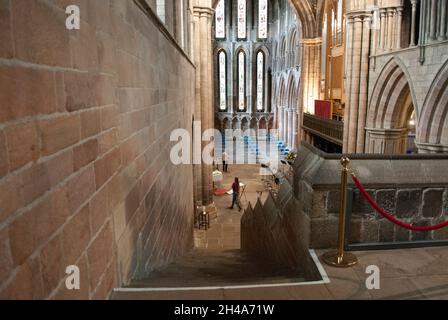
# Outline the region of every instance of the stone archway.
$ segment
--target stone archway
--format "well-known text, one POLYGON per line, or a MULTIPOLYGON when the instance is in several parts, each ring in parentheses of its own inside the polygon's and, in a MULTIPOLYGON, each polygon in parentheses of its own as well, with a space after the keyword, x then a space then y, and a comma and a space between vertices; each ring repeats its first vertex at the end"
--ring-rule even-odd
MULTIPOLYGON (((406 74, 405 68, 392 58, 385 66, 379 76, 373 90, 369 107, 367 112, 366 139, 366 153, 399 154, 406 153, 407 149, 407 141, 409 129, 409 121, 412 115, 416 110, 409 78, 406 74)), ((415 112, 415 120, 418 124, 418 112, 415 112)))
POLYGON ((448 61, 440 70, 436 76, 427 95, 421 114, 421 119, 418 124, 417 141, 416 143, 421 153, 435 153, 448 152, 448 61))

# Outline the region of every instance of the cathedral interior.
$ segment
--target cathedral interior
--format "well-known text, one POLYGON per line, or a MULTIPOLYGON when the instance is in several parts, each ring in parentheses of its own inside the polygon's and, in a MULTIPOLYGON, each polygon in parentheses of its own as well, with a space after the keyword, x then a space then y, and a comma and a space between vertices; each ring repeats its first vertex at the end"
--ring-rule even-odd
POLYGON ((288 299, 448 299, 448 2, 441 0, 0 0, 0 300, 27 300, 288 299), (173 161, 173 148, 178 142, 175 132, 188 136, 188 148, 182 149, 182 161, 173 161), (366 271, 373 266, 381 271, 381 288, 366 286, 366 271), (262 148, 266 143, 275 150, 264 156, 262 148), (207 151, 212 160, 201 159, 207 151))

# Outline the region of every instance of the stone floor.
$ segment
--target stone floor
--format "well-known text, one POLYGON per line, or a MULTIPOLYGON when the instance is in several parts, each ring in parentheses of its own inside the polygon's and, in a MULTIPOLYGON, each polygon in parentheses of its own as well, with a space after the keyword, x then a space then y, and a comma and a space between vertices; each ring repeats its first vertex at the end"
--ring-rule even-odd
MULTIPOLYGON (((229 172, 224 174, 223 188, 230 189, 235 177, 239 178, 241 183, 246 184, 245 196, 242 197, 241 203, 243 210, 239 212, 237 208, 233 210, 227 209, 231 206, 232 199, 232 195, 215 196, 214 201, 218 211, 218 218, 211 221, 211 227, 208 231, 202 230, 195 230, 195 246, 198 248, 214 250, 219 249, 231 250, 240 248, 240 221, 245 208, 249 205, 249 202, 253 204, 257 202, 257 190, 264 190, 259 173, 260 165, 234 165, 229 167, 229 172)), ((263 202, 267 195, 265 191, 260 198, 263 202)))

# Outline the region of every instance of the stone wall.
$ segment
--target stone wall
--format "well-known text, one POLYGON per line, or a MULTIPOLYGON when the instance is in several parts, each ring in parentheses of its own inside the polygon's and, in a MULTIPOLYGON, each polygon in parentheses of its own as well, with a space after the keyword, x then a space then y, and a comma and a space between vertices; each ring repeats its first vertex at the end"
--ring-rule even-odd
MULTIPOLYGON (((341 155, 324 153, 310 145, 302 143, 294 167, 294 177, 283 183, 276 199, 271 194, 263 205, 261 201, 246 211, 242 219, 241 236, 241 247, 247 253, 270 259, 304 273, 308 279, 315 279, 316 274, 308 253, 309 248, 322 249, 335 248, 337 244, 340 200, 340 161, 341 155)), ((385 156, 381 155, 351 155, 350 168, 357 173, 358 178, 373 198, 385 209, 402 221, 421 226, 429 226, 448 220, 448 173, 445 169, 448 162, 448 156, 442 155, 385 156)), ((401 242, 412 242, 424 240, 448 240, 448 228, 430 232, 416 232, 406 230, 393 224, 375 212, 364 199, 349 177, 349 187, 352 191, 352 208, 349 226, 350 231, 349 244, 369 244, 401 242)))
POLYGON ((67 1, 33 0, 0 0, 0 292, 0 298, 65 298, 100 299, 108 297, 113 287, 127 284, 131 278, 168 262, 192 247, 193 213, 192 167, 174 167, 169 160, 169 134, 173 128, 185 128, 190 131, 194 105, 194 67, 163 26, 142 11, 133 1, 113 0, 75 0, 67 1), (65 27, 65 7, 69 4, 78 4, 81 10, 81 30, 68 31, 65 27), (74 264, 80 268, 81 291, 68 291, 65 287, 65 267, 74 264))
MULTIPOLYGON (((399 219, 408 223, 425 226, 439 223, 448 219, 448 173, 443 169, 448 163, 448 156, 431 157, 424 155, 404 156, 352 155, 350 168, 356 172, 359 179, 373 198, 384 208, 399 219)), ((313 147, 304 144, 295 165, 294 192, 295 196, 302 205, 298 209, 310 219, 310 247, 315 248, 324 248, 335 247, 337 242, 338 228, 340 173, 340 155, 330 155, 322 153, 313 147)), ((426 240, 448 240, 448 230, 444 229, 427 233, 408 231, 391 223, 375 212, 372 208, 361 196, 349 177, 349 186, 353 191, 352 216, 350 222, 350 244, 396 242, 426 240)))

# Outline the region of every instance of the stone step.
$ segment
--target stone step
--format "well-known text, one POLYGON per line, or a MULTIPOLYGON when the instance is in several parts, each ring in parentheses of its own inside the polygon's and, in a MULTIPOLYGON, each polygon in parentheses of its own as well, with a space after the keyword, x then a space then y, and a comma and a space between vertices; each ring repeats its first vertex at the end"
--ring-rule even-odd
POLYGON ((214 251, 201 249, 195 249, 191 253, 163 268, 152 273, 146 278, 133 281, 127 288, 169 288, 202 287, 220 287, 249 285, 300 282, 304 281, 303 275, 295 271, 271 263, 267 259, 263 261, 249 257, 239 250, 218 250, 214 251))

